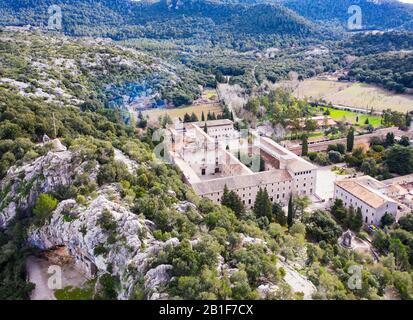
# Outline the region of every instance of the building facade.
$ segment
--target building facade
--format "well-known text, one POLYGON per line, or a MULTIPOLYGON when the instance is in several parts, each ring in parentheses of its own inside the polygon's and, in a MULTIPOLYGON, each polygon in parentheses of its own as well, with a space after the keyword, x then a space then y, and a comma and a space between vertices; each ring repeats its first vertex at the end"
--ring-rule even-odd
POLYGON ((379 225, 384 214, 388 213, 392 215, 396 218, 398 211, 398 203, 387 195, 380 191, 380 182, 370 177, 362 177, 335 182, 334 195, 334 199, 341 199, 345 207, 348 208, 352 206, 355 210, 361 209, 364 223, 369 224, 379 225))
POLYGON ((311 196, 315 194, 316 184, 317 167, 284 148, 269 138, 250 134, 244 140, 234 128, 231 120, 207 121, 207 133, 204 129, 205 122, 183 124, 177 131, 175 126, 169 128, 170 135, 174 137, 170 152, 174 163, 179 167, 183 174, 185 180, 195 191, 200 196, 220 204, 225 186, 228 190, 236 192, 246 207, 250 209, 254 205, 256 196, 260 188, 267 190, 271 201, 279 203, 283 205, 287 204, 291 194, 295 194, 311 196), (182 137, 177 139, 177 135, 182 137))

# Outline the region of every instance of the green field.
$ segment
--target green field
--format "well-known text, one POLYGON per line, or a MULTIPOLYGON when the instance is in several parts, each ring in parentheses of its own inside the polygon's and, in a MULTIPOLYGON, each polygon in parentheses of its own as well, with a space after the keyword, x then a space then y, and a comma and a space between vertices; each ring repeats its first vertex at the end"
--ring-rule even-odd
POLYGON ((325 108, 323 109, 328 109, 330 113, 330 117, 335 120, 345 121, 354 124, 365 125, 366 118, 367 119, 368 119, 370 125, 377 126, 381 124, 381 117, 376 115, 362 114, 339 109, 329 108, 325 108), (356 121, 357 119, 358 117, 358 122, 356 121))
POLYGON ((214 113, 217 115, 222 113, 222 107, 218 104, 201 104, 199 105, 194 105, 186 107, 181 108, 165 109, 155 109, 142 112, 144 115, 148 115, 151 120, 157 120, 161 115, 167 114, 173 119, 181 118, 183 120, 185 113, 192 114, 190 113, 194 112, 200 120, 203 111, 206 118, 208 112, 214 113))
POLYGON ((404 112, 413 110, 413 94, 396 94, 376 86, 362 83, 341 82, 332 80, 311 79, 307 79, 301 82, 283 81, 275 85, 291 89, 296 97, 303 99, 304 98, 315 100, 316 99, 323 99, 334 104, 363 109, 371 110, 372 108, 377 111, 384 110, 389 108, 396 111, 404 112))

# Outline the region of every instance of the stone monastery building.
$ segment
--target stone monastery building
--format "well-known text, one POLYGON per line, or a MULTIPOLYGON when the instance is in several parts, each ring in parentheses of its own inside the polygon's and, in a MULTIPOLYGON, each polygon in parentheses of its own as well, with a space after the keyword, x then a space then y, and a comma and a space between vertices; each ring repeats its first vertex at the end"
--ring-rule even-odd
POLYGON ((225 186, 229 189, 236 192, 247 208, 251 208, 254 204, 259 188, 266 188, 271 200, 285 206, 291 194, 306 195, 310 196, 315 195, 317 167, 279 145, 271 139, 249 132, 244 135, 234 129, 233 122, 226 119, 174 125, 168 128, 168 133, 170 141, 169 152, 172 162, 176 164, 184 174, 185 180, 195 191, 199 196, 208 198, 217 203, 221 201, 225 186))

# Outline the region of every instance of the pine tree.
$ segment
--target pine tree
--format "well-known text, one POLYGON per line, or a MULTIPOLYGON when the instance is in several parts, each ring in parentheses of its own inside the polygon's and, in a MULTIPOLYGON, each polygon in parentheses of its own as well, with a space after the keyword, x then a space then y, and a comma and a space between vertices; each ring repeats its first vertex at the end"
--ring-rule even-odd
POLYGON ((363 218, 361 208, 359 208, 356 210, 356 214, 353 216, 352 227, 351 229, 355 232, 360 232, 361 229, 363 225, 363 218))
POLYGON ((308 154, 308 138, 305 134, 303 137, 302 144, 302 156, 307 156, 308 154))
POLYGON ((355 214, 355 211, 353 206, 351 204, 347 212, 347 218, 345 224, 346 228, 353 229, 353 222, 355 214))
POLYGON ((194 112, 192 112, 190 119, 191 122, 197 122, 198 120, 198 118, 194 112))
POLYGON ((282 208, 278 203, 274 203, 272 206, 272 213, 274 218, 277 223, 283 226, 285 226, 287 223, 287 218, 282 208))
POLYGON ((185 113, 184 116, 184 121, 182 122, 186 123, 191 122, 191 116, 187 113, 185 113))
POLYGON ((354 129, 352 126, 349 131, 347 135, 347 152, 351 152, 353 150, 354 144, 354 129))
POLYGON ((229 191, 226 185, 225 184, 223 195, 221 199, 221 204, 229 208, 234 211, 234 212, 237 216, 241 216, 245 211, 245 207, 238 195, 233 191, 229 191))
POLYGON ((393 132, 388 132, 386 136, 385 142, 386 146, 391 146, 395 144, 395 137, 393 132))
POLYGON ((288 229, 289 227, 290 229, 293 224, 294 215, 293 208, 293 197, 291 193, 288 204, 288 212, 287 219, 288 229))
POLYGON ((265 189, 260 188, 257 194, 253 210, 256 216, 259 217, 266 217, 271 220, 272 212, 272 206, 267 190, 265 189))

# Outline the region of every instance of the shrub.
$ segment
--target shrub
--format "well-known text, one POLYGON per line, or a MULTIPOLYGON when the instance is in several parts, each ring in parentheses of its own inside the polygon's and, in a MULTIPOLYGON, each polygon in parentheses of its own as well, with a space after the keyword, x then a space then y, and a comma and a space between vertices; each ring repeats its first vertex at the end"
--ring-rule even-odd
POLYGON ((35 216, 36 224, 40 225, 44 223, 46 220, 50 218, 51 214, 56 207, 59 201, 52 196, 44 193, 41 193, 37 199, 35 205, 33 209, 33 212, 35 216))
POLYGON ((342 158, 340 152, 336 151, 329 151, 328 153, 328 157, 331 162, 334 163, 338 163, 342 161, 342 158))
POLYGON ((308 157, 311 161, 315 161, 316 157, 317 157, 317 153, 315 152, 310 152, 308 153, 308 157))

